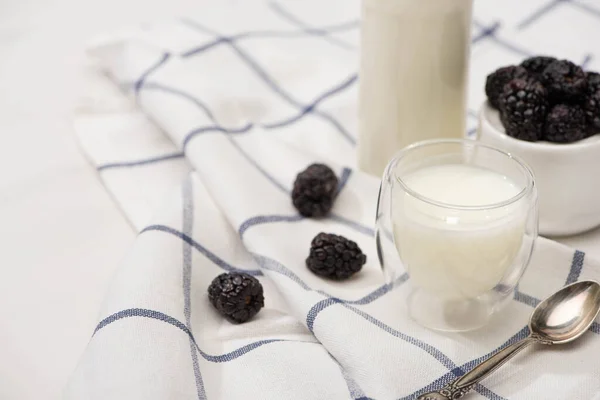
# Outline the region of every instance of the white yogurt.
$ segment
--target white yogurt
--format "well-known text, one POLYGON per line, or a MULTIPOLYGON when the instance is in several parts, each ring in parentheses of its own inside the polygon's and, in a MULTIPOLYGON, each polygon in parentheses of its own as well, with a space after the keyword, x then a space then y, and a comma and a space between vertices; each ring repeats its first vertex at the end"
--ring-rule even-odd
POLYGON ((522 189, 504 175, 480 167, 456 164, 431 166, 413 172, 401 178, 404 185, 424 197, 449 205, 448 207, 438 206, 417 198, 407 193, 394 199, 392 214, 396 246, 414 284, 444 299, 471 299, 488 292, 498 284, 509 270, 523 243, 527 213, 526 202, 522 199, 505 206, 476 210, 456 209, 451 206, 483 207, 503 202, 516 196, 522 189))
POLYGON ((358 162, 362 171, 381 176, 387 163, 397 151, 416 141, 435 138, 463 138, 465 130, 467 76, 470 41, 472 0, 364 0, 361 25, 361 51, 358 162))

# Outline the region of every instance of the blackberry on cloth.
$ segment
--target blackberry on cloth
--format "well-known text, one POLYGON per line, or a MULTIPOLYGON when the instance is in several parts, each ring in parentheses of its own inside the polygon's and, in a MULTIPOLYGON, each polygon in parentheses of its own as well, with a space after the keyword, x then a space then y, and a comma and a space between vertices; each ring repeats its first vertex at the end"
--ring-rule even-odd
POLYGON ((226 319, 233 323, 242 323, 247 321, 256 315, 264 305, 264 301, 263 288, 260 282, 254 277, 244 273, 233 272, 221 274, 213 280, 208 289, 208 296, 211 303, 226 319))
POLYGON ((348 278, 361 270, 366 261, 366 257, 356 243, 342 236, 321 232, 312 240, 310 253, 306 261, 307 268, 317 275, 336 280, 344 280, 348 278))
POLYGON ((337 193, 338 179, 332 169, 323 164, 312 164, 297 175, 292 192, 292 202, 301 215, 308 217, 323 217, 330 211, 333 206, 334 200, 337 193))

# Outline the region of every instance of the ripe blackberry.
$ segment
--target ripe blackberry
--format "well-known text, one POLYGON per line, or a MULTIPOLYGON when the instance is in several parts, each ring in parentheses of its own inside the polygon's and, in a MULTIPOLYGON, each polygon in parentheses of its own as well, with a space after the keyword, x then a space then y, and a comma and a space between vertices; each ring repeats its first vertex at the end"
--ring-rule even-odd
POLYGON ((308 217, 321 217, 327 214, 331 210, 337 191, 338 179, 333 171, 327 166, 323 164, 313 164, 297 175, 292 192, 292 202, 301 215, 308 217))
POLYGON ((529 73, 531 75, 539 79, 542 73, 548 65, 557 59, 553 57, 543 56, 537 56, 528 58, 521 63, 520 66, 526 69, 529 73))
POLYGON ((320 233, 312 240, 310 253, 306 261, 307 267, 315 274, 328 278, 336 280, 344 280, 361 270, 362 266, 366 263, 366 257, 356 243, 341 236, 333 234, 320 233))
POLYGON ((588 125, 589 134, 595 134, 600 132, 600 74, 593 72, 588 72, 587 74, 588 84, 587 95, 583 106, 585 111, 588 125))
POLYGON ((257 279, 249 275, 242 273, 233 272, 220 274, 213 280, 208 289, 208 296, 211 303, 226 319, 233 323, 242 323, 247 321, 257 314, 264 305, 263 287, 257 279))
POLYGON ((541 139, 547 111, 547 93, 545 88, 537 81, 533 79, 516 79, 511 81, 504 87, 504 91, 500 97, 500 116, 506 132, 510 136, 520 140, 535 141, 541 139))
POLYGON ((565 103, 579 103, 584 99, 588 85, 586 75, 580 67, 573 63, 567 60, 558 60, 549 64, 544 70, 541 76, 541 80, 548 91, 549 99, 552 104, 565 103))
POLYGON ((546 120, 544 135, 544 139, 551 142, 560 143, 568 143, 577 141, 587 137, 586 126, 586 116, 581 106, 577 105, 560 104, 554 106, 549 113, 546 120))
POLYGON ((588 82, 588 92, 596 92, 600 91, 600 74, 596 72, 587 72, 586 74, 588 82))
POLYGON ((528 74, 526 69, 520 66, 508 66, 499 69, 487 76, 485 88, 486 94, 491 105, 495 108, 499 108, 499 98, 502 93, 504 86, 513 79, 518 78, 526 78, 528 74))

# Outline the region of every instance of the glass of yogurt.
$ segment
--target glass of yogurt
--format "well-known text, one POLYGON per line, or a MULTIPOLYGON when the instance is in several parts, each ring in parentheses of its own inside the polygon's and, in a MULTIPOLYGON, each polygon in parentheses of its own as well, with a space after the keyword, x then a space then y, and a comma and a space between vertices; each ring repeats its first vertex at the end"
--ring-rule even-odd
POLYGON ((431 329, 447 331, 466 331, 476 329, 486 324, 492 315, 502 307, 512 295, 529 262, 538 232, 538 216, 537 191, 532 171, 522 160, 508 153, 472 140, 440 140, 420 142, 409 146, 398 153, 389 163, 383 176, 377 209, 377 243, 379 259, 388 280, 392 282, 409 278, 410 292, 407 298, 408 313, 417 322, 431 329))

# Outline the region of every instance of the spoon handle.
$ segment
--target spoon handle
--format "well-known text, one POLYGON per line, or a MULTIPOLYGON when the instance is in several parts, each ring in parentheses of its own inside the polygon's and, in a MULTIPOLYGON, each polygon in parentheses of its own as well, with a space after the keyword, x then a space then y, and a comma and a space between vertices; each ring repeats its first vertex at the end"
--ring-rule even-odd
POLYGON ((475 367, 469 372, 450 383, 438 391, 427 393, 419 397, 418 400, 444 400, 449 399, 453 400, 462 398, 467 393, 478 383, 508 361, 520 351, 529 345, 538 341, 540 339, 532 334, 522 340, 507 347, 499 351, 475 367))

